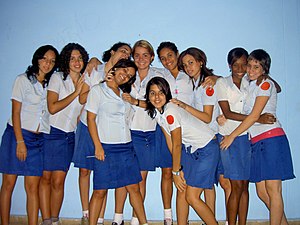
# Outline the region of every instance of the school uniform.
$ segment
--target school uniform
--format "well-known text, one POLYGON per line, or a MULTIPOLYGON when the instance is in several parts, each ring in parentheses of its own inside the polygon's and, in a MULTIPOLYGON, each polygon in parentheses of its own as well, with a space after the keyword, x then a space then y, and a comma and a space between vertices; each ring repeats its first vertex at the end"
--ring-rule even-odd
POLYGON ((101 161, 94 158, 94 169, 93 186, 94 190, 105 189, 112 189, 138 183, 141 181, 140 169, 134 151, 131 139, 130 129, 129 129, 133 114, 131 106, 128 102, 122 101, 122 91, 118 97, 109 86, 108 88, 106 83, 101 83, 101 84, 93 86, 89 93, 85 109, 97 115, 96 118, 97 130, 99 138, 105 153, 105 160, 101 161))
MULTIPOLYGON (((208 124, 209 126, 214 132, 217 138, 219 136, 219 132, 218 124, 216 120, 216 119, 220 114, 219 108, 217 100, 217 95, 216 90, 214 87, 210 87, 204 88, 201 86, 199 86, 200 76, 199 78, 195 83, 195 87, 193 93, 193 98, 192 107, 198 110, 203 112, 204 108, 204 106, 213 106, 213 110, 211 122, 208 124)), ((218 184, 218 181, 221 174, 224 174, 224 169, 222 163, 220 154, 219 153, 218 167, 215 176, 215 184, 218 184)))
MULTIPOLYGON (((141 171, 154 171, 158 163, 156 162, 159 160, 156 156, 156 137, 155 133, 156 127, 156 121, 150 118, 145 109, 137 106, 132 106, 134 111, 132 122, 130 127, 131 131, 133 145, 136 153, 141 171)), ((147 75, 141 82, 139 75, 137 74, 136 80, 132 87, 130 95, 134 98, 141 100, 145 100, 146 88, 148 82, 151 78, 159 76, 163 78, 162 69, 150 67, 147 75)))
MULTIPOLYGON (((74 151, 75 137, 75 131, 77 124, 77 119, 83 106, 79 102, 79 97, 77 96, 68 106, 53 115, 50 115, 49 119, 51 128, 50 133, 44 135, 45 140, 44 153, 44 171, 54 171, 59 170, 67 172, 70 166, 74 151)), ((63 80, 63 72, 58 72, 53 74, 49 82, 48 90, 54 92, 58 94, 58 101, 66 97, 75 91, 75 88, 72 80, 70 76, 67 76, 66 80, 63 80)))
MULTIPOLYGON (((80 116, 80 122, 78 123, 77 128, 75 134, 75 146, 74 153, 72 161, 74 163, 74 167, 80 168, 84 168, 90 170, 94 169, 93 168, 93 162, 94 162, 93 158, 87 157, 89 156, 93 156, 94 154, 94 145, 88 130, 87 121, 87 110, 83 109, 80 116)), ((85 83, 91 88, 95 85, 99 84, 100 82, 104 80, 105 74, 104 67, 105 69, 105 64, 102 64, 98 66, 97 70, 93 70, 90 75, 91 76, 86 75, 85 78, 85 83)))
POLYGON ((16 79, 13 86, 12 96, 11 99, 22 103, 20 115, 22 133, 27 150, 27 156, 25 161, 21 161, 17 158, 16 153, 17 144, 15 134, 13 129, 12 116, 8 121, 7 126, 2 137, 0 152, 0 173, 11 174, 26 176, 41 176, 43 169, 42 153, 44 140, 41 132, 49 132, 48 113, 47 109, 46 96, 47 89, 42 86, 42 84, 37 81, 36 78, 28 79, 26 74, 21 74, 16 79))
MULTIPOLYGON (((164 77, 168 82, 170 86, 170 89, 172 94, 172 98, 176 98, 185 103, 191 105, 193 100, 193 84, 191 79, 188 75, 183 72, 180 71, 176 78, 172 75, 170 71, 166 69, 163 69, 163 73, 164 77)), ((171 168, 172 166, 172 156, 170 150, 169 150, 167 145, 166 140, 159 125, 158 126, 157 124, 155 133, 156 139, 156 167, 165 168, 171 168)))
MULTIPOLYGON (((249 132, 251 137, 251 148, 252 150, 251 163, 250 182, 259 182, 265 180, 286 180, 295 178, 293 171, 292 159, 288 140, 283 129, 278 119, 276 118, 276 122, 272 124, 264 124, 256 123, 249 128, 249 132)), ((277 97, 277 92, 274 83, 270 80, 266 78, 258 87, 255 80, 250 82, 248 97, 246 97, 244 109, 246 114, 250 114, 255 103, 255 99, 259 96, 265 96, 269 97, 268 101, 263 109, 262 114, 267 113, 271 113, 276 117, 277 97)))
MULTIPOLYGON (((221 150, 221 158, 224 169, 224 177, 233 180, 249 180, 250 174, 250 166, 251 152, 249 139, 246 130, 235 139, 230 147, 226 150, 221 150)), ((218 102, 223 101, 228 101, 231 111, 242 114, 245 114, 243 108, 246 97, 248 93, 249 82, 246 77, 242 78, 240 89, 233 83, 232 75, 227 77, 218 79, 215 87, 217 94, 217 98, 218 102)), ((224 135, 228 135, 238 127, 241 122, 233 120, 227 119, 224 125, 219 126, 219 132, 221 136, 218 137, 219 143, 224 135)), ((220 107, 220 112, 222 115, 222 111, 220 107)))
POLYGON ((156 109, 156 119, 159 125, 170 135, 173 130, 180 127, 182 136, 182 142, 185 146, 182 151, 181 158, 181 163, 183 167, 184 177, 186 180, 187 185, 194 187, 211 189, 213 187, 218 161, 219 152, 218 148, 218 144, 213 131, 209 127, 209 126, 180 107, 172 103, 167 103, 164 108, 164 112, 161 114, 156 109))

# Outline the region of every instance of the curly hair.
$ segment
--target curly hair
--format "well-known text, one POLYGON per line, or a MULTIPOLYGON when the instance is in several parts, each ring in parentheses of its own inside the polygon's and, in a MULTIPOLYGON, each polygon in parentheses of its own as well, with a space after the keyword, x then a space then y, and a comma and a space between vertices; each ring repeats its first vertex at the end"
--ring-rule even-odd
POLYGON ((174 52, 176 55, 179 52, 177 46, 172 42, 167 41, 165 42, 161 42, 156 51, 159 59, 160 59, 160 52, 163 48, 167 48, 174 52))
POLYGON ((151 79, 150 80, 147 84, 146 88, 146 92, 145 97, 147 105, 145 110, 146 110, 149 116, 153 119, 155 118, 156 114, 155 106, 151 103, 149 97, 150 89, 152 85, 157 85, 158 87, 163 93, 166 97, 166 105, 172 98, 172 96, 169 84, 166 79, 165 79, 161 77, 155 77, 151 79))
POLYGON ((102 58, 103 62, 108 62, 110 60, 111 56, 111 51, 112 51, 116 52, 120 47, 127 46, 131 49, 130 45, 127 43, 121 42, 117 42, 119 43, 116 43, 109 49, 104 52, 102 58))
POLYGON ((84 65, 81 71, 79 72, 83 73, 87 65, 89 58, 89 56, 86 50, 80 44, 76 43, 69 43, 63 48, 60 54, 60 62, 59 69, 62 73, 63 71, 63 80, 67 80, 66 79, 70 71, 69 65, 72 51, 74 50, 78 50, 80 53, 82 57, 84 65))
POLYGON ((28 66, 26 72, 27 78, 32 82, 36 82, 37 78, 35 77, 38 75, 39 69, 39 62, 37 62, 41 59, 43 59, 44 55, 50 50, 54 52, 55 54, 55 64, 52 69, 51 71, 46 74, 45 75, 43 83, 44 86, 47 86, 51 76, 57 70, 59 63, 59 54, 56 48, 55 48, 51 45, 46 45, 39 47, 34 53, 32 59, 32 65, 28 66))

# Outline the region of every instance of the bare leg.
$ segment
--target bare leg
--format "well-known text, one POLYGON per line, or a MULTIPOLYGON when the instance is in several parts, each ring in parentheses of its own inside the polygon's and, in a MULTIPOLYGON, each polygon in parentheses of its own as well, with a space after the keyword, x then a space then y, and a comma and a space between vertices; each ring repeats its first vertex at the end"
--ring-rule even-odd
POLYGON ((144 206, 143 201, 140 190, 139 189, 139 185, 137 184, 134 184, 126 186, 126 190, 128 191, 129 195, 130 203, 134 210, 134 212, 135 212, 140 224, 144 224, 147 223, 144 206))
MULTIPOLYGON (((139 182, 139 188, 143 202, 144 202, 146 194, 146 183, 148 172, 149 171, 141 171, 142 180, 143 181, 139 182)), ((133 216, 136 217, 137 217, 137 216, 133 210, 133 216)))
POLYGON ((58 218, 62 204, 64 196, 64 186, 65 180, 67 173, 63 171, 54 171, 52 172, 51 183, 51 217, 54 218, 58 218))
POLYGON ((42 217, 43 220, 52 218, 51 217, 51 208, 50 204, 51 200, 51 180, 52 172, 48 171, 43 171, 43 175, 40 180, 39 191, 40 206, 42 217))
POLYGON ((177 224, 180 225, 187 225, 189 212, 189 206, 186 200, 186 191, 184 192, 179 192, 177 189, 176 202, 176 206, 177 224))
POLYGON ((212 189, 204 189, 204 192, 205 202, 209 208, 210 208, 214 215, 215 215, 215 209, 216 195, 215 188, 214 185, 212 189))
POLYGON ((186 199, 189 205, 193 206, 192 207, 201 219, 208 225, 217 225, 217 222, 213 213, 211 210, 204 201, 200 198, 200 194, 202 193, 203 189, 199 188, 191 187, 192 186, 187 186, 186 193, 186 199))
POLYGON ((171 209, 171 203, 173 191, 172 173, 172 168, 162 168, 161 186, 161 191, 163 203, 164 209, 171 209))
POLYGON ((89 206, 89 198, 90 180, 90 173, 91 171, 87 169, 81 168, 79 170, 79 185, 80 197, 82 208, 83 212, 84 211, 88 210, 89 206))
POLYGON ((14 188, 16 183, 17 177, 17 175, 7 174, 2 174, 2 182, 0 199, 1 207, 1 224, 4 225, 9 225, 10 215, 11 203, 11 199, 14 188))
POLYGON ((125 187, 123 187, 115 189, 115 213, 122 214, 123 214, 124 207, 127 196, 127 191, 125 187))
POLYGON ((27 206, 28 224, 30 225, 34 225, 38 224, 38 220, 39 204, 39 185, 40 177, 38 176, 25 176, 25 188, 27 196, 27 206))
POLYGON ((100 211, 102 205, 106 195, 107 195, 107 190, 94 190, 92 196, 89 207, 89 224, 92 225, 96 225, 97 223, 98 218, 100 211))
POLYGON ((104 218, 105 211, 106 207, 107 197, 107 192, 106 194, 103 201, 100 212, 99 217, 100 218, 104 218))
MULTIPOLYGON (((228 202, 228 201, 231 191, 231 187, 230 180, 226 178, 225 179, 223 174, 221 174, 219 180, 220 185, 224 191, 225 197, 225 210, 228 202)), ((228 221, 228 214, 226 209, 226 221, 228 221)))
POLYGON ((249 181, 244 181, 243 187, 243 191, 240 199, 238 213, 238 224, 241 225, 246 225, 247 219, 248 210, 249 204, 249 193, 248 191, 249 181))

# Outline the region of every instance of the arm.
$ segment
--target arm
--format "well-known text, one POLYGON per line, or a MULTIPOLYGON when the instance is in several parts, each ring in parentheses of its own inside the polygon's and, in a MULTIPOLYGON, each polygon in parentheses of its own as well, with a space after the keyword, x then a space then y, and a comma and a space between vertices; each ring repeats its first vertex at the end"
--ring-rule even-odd
POLYGON ((99 138, 97 128, 96 121, 95 123, 96 117, 97 115, 89 111, 87 113, 87 121, 89 132, 93 141, 95 148, 95 157, 99 160, 100 160, 104 161, 105 157, 105 153, 99 138))
POLYGON ((86 68, 84 72, 85 73, 91 74, 91 73, 93 69, 97 70, 98 65, 102 64, 102 62, 96 57, 92 57, 89 61, 86 68))
POLYGON ((16 154, 17 158, 21 161, 25 161, 27 156, 27 150, 22 133, 21 128, 21 118, 20 118, 22 103, 17 101, 13 99, 12 102, 12 119, 13 127, 16 139, 17 145, 16 150, 16 154))
POLYGON ((59 95, 59 94, 53 91, 48 90, 47 95, 47 101, 49 113, 53 115, 54 114, 62 110, 68 106, 80 93, 84 82, 84 78, 81 76, 78 80, 75 86, 75 91, 63 99, 59 100, 58 101, 59 95))
POLYGON ((86 103, 88 94, 90 89, 90 86, 88 84, 84 83, 82 87, 81 91, 79 95, 79 101, 81 105, 82 103, 82 105, 86 103))
MULTIPOLYGON (((180 164, 181 158, 182 139, 181 128, 179 127, 172 131, 171 130, 172 149, 172 158, 173 162, 172 171, 179 171, 181 167, 181 162, 180 164)), ((175 175, 173 175, 173 180, 176 187, 180 192, 183 192, 185 190, 186 186, 186 180, 185 182, 183 171, 181 171, 179 176, 175 175)))
POLYGON ((260 115, 266 104, 269 99, 269 97, 267 96, 260 96, 256 98, 254 106, 251 112, 243 121, 229 136, 225 136, 221 142, 220 145, 222 150, 223 149, 227 149, 231 144, 236 137, 248 129, 259 119, 260 115))
POLYGON ((142 108, 146 108, 146 105, 147 107, 146 101, 133 98, 129 93, 123 93, 122 96, 123 100, 130 103, 132 105, 134 105, 142 108))
POLYGON ((213 87, 216 83, 218 78, 222 77, 221 76, 214 75, 206 77, 204 81, 201 85, 202 86, 205 88, 208 87, 213 87))

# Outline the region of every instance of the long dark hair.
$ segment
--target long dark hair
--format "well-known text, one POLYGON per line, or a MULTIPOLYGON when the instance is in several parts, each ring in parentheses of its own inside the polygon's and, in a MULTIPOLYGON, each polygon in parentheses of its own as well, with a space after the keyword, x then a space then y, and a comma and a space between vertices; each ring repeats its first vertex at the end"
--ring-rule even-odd
POLYGON ((138 69, 136 65, 133 60, 127 59, 120 59, 111 69, 110 71, 113 71, 117 69, 118 68, 128 68, 130 67, 135 69, 135 76, 131 77, 127 82, 119 86, 119 87, 122 91, 126 93, 130 93, 131 91, 131 87, 134 82, 135 82, 136 78, 136 72, 138 69))
POLYGON ((60 54, 60 62, 59 69, 62 73, 63 71, 63 80, 66 80, 67 76, 69 75, 70 71, 69 65, 72 51, 74 50, 78 50, 80 53, 82 57, 84 65, 81 71, 79 72, 83 73, 87 65, 89 58, 89 56, 86 50, 80 44, 76 43, 69 43, 63 48, 60 54))
POLYGON ((33 83, 37 81, 36 75, 37 77, 39 70, 39 65, 38 61, 43 58, 47 51, 48 52, 50 50, 54 52, 56 57, 55 61, 55 65, 54 65, 52 70, 49 73, 45 74, 45 77, 43 83, 44 86, 47 86, 51 76, 52 76, 53 72, 57 70, 59 63, 59 54, 56 48, 55 48, 51 45, 46 45, 39 47, 34 53, 32 59, 32 65, 28 66, 28 67, 25 73, 26 73, 28 79, 33 83))
POLYGON ((104 52, 102 58, 103 62, 108 62, 111 57, 111 51, 112 51, 116 52, 119 48, 123 46, 127 46, 131 49, 130 45, 127 43, 121 42, 117 42, 119 43, 116 43, 109 49, 105 51, 104 52))
POLYGON ((156 111, 154 105, 150 102, 149 98, 149 94, 151 86, 153 85, 157 85, 158 87, 163 93, 166 97, 166 103, 168 103, 172 98, 172 96, 169 84, 164 78, 160 77, 154 77, 148 82, 146 88, 146 92, 145 97, 147 105, 146 110, 147 111, 149 116, 153 119, 156 115, 156 111))
POLYGON ((194 57, 196 61, 201 62, 202 62, 202 66, 200 72, 200 81, 198 85, 198 87, 200 86, 205 79, 206 77, 214 75, 213 73, 213 69, 210 69, 206 66, 207 62, 207 58, 205 53, 201 50, 195 47, 190 47, 181 53, 178 59, 178 66, 179 70, 183 71, 186 73, 186 71, 184 71, 183 63, 183 57, 187 55, 190 55, 194 57))

